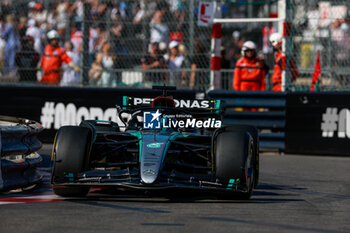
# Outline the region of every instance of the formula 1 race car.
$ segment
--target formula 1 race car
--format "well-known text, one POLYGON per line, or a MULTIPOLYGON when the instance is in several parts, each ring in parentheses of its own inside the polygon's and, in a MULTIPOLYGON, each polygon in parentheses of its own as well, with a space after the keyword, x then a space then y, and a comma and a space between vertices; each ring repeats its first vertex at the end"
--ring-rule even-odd
POLYGON ((165 95, 168 87, 163 87, 163 96, 152 99, 143 98, 123 97, 123 106, 117 106, 119 117, 124 124, 109 121, 93 120, 85 120, 78 126, 64 126, 59 129, 55 138, 52 157, 54 161, 54 165, 52 177, 53 190, 56 195, 71 197, 79 197, 87 195, 91 187, 112 187, 122 190, 143 190, 147 191, 169 189, 191 189, 215 193, 219 198, 232 199, 247 199, 251 197, 254 186, 258 184, 259 168, 259 146, 257 129, 250 126, 237 125, 225 126, 221 125, 224 108, 221 100, 177 100, 165 95))

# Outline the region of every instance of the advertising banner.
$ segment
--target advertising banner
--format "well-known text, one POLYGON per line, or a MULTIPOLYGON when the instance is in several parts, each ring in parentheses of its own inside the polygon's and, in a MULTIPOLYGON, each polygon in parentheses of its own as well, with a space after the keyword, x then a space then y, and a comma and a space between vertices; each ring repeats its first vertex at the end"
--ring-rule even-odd
POLYGON ((308 154, 343 155, 350 155, 350 101, 350 92, 335 92, 333 93, 292 93, 287 95, 286 124, 286 148, 285 152, 289 153, 308 154))

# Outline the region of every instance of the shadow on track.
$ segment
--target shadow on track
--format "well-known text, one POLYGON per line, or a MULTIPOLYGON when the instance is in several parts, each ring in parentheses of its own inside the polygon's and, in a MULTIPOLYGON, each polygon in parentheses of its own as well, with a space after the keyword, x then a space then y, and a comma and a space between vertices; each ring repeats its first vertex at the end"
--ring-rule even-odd
POLYGON ((155 192, 157 191, 150 192, 132 191, 128 190, 122 191, 111 188, 90 191, 90 192, 86 198, 76 199, 68 199, 68 201, 79 202, 88 204, 96 202, 95 205, 103 205, 104 202, 123 202, 166 203, 230 203, 263 204, 276 203, 299 202, 305 200, 297 198, 298 194, 278 192, 277 188, 275 189, 277 192, 272 191, 275 190, 271 185, 262 185, 257 187, 250 200, 226 200, 218 199, 215 194, 196 191, 183 190, 169 192, 155 192))

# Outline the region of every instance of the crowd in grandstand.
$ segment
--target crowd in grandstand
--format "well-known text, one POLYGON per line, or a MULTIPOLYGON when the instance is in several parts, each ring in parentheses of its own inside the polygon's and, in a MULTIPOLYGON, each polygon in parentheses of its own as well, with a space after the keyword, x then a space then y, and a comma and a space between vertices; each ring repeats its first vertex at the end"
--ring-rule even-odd
MULTIPOLYGON (((209 83, 210 56, 210 30, 200 29, 209 33, 200 35, 197 30, 190 38, 189 31, 189 15, 197 12, 189 12, 189 2, 184 0, 94 0, 22 1, 9 0, 1 1, 0 10, 0 79, 17 80, 25 82, 37 82, 42 78, 43 72, 40 61, 44 54, 45 47, 48 43, 47 33, 55 29, 59 36, 59 47, 64 47, 76 66, 80 67, 80 71, 72 70, 72 66, 62 65, 61 85, 80 85, 83 70, 89 69, 89 84, 99 86, 115 86, 122 85, 122 74, 114 70, 130 70, 134 68, 143 69, 143 82, 160 82, 167 79, 169 84, 172 82, 187 88, 207 88, 209 83), (89 25, 88 52, 83 50, 83 22, 89 25), (90 63, 82 65, 82 54, 88 54, 90 63), (84 3, 88 10, 84 14, 84 3), (179 72, 178 69, 188 70, 179 72)), ((241 48, 246 40, 253 40, 261 50, 257 49, 257 55, 260 59, 267 54, 273 55, 272 48, 268 41, 268 35, 274 32, 272 25, 264 25, 247 37, 239 27, 232 31, 228 40, 223 39, 222 60, 221 68, 232 71, 228 73, 222 72, 222 87, 232 88, 233 69, 241 56, 241 48)), ((349 56, 349 29, 348 22, 344 19, 337 19, 329 25, 330 35, 333 47, 338 51, 333 62, 338 65, 347 64, 349 56)), ((309 69, 311 62, 310 56, 304 59, 307 43, 303 43, 300 66, 309 69)), ((308 15, 306 27, 312 29, 318 27, 308 15)), ((226 12, 233 14, 232 9, 228 10, 226 6, 226 12)), ((229 15, 234 18, 240 15, 229 15)), ((271 69, 274 63, 269 63, 271 69)), ((196 25, 195 19, 191 23, 196 25)))
MULTIPOLYGON (((163 61, 161 65, 152 66, 151 68, 168 68, 174 72, 174 78, 182 79, 176 69, 185 67, 185 62, 189 68, 191 62, 195 63, 195 58, 185 58, 184 34, 182 30, 184 26, 186 1, 180 0, 134 1, 93 0, 77 1, 61 0, 57 1, 23 2, 9 1, 8 4, 3 3, 1 7, 0 29, 1 33, 0 54, 2 75, 11 78, 19 77, 21 81, 29 81, 33 82, 40 78, 41 73, 36 71, 40 65, 39 59, 44 55, 44 45, 48 44, 47 35, 48 31, 55 30, 59 35, 59 45, 66 48, 70 56, 74 57, 73 61, 80 65, 83 39, 82 30, 82 23, 84 15, 84 4, 88 2, 89 10, 88 21, 90 26, 89 37, 89 51, 90 61, 89 66, 93 67, 90 73, 92 84, 104 86, 116 86, 120 81, 120 77, 110 70, 121 68, 128 68, 138 65, 144 67, 145 63, 149 63, 152 56, 152 48, 156 48, 156 56, 162 56, 163 61), (131 60, 132 49, 125 44, 125 37, 138 39, 146 49, 145 54, 150 53, 145 57, 137 57, 131 60), (170 24, 164 22, 164 18, 171 19, 170 24), (145 28, 144 21, 149 22, 145 28), (102 72, 94 72, 100 68, 102 72)), ((81 77, 62 65, 63 73, 68 70, 62 77, 61 85, 69 85, 68 80, 75 80, 71 84, 79 83, 76 78, 66 79, 67 73, 75 77, 81 77)), ((191 81, 192 88, 195 82, 191 81)), ((207 69, 210 64, 205 64, 207 69)))
MULTIPOLYGON (((182 0, 131 1, 99 0, 75 1, 61 0, 59 1, 25 1, 21 2, 11 1, 1 6, 2 18, 0 18, 0 29, 1 33, 0 46, 0 56, 2 76, 14 79, 18 77, 20 81, 35 82, 40 81, 45 73, 39 61, 45 56, 44 50, 49 41, 47 37, 48 32, 55 30, 59 36, 58 46, 64 47, 76 66, 81 66, 83 43, 83 37, 82 26, 83 20, 89 24, 89 83, 92 85, 113 87, 121 84, 121 74, 112 70, 139 67, 144 70, 143 82, 160 82, 167 80, 168 84, 175 84, 190 88, 203 89, 208 88, 209 82, 210 56, 208 43, 205 44, 201 38, 193 38, 193 50, 191 54, 187 54, 188 44, 190 39, 186 38, 189 29, 184 20, 188 15, 188 7, 186 1, 182 0), (88 16, 84 15, 84 3, 88 8, 88 16), (193 72, 179 72, 183 68, 188 68, 193 72), (168 72, 154 72, 154 70, 168 70, 168 72), (139 51, 144 50, 141 57, 139 51)), ((237 30, 234 34, 232 42, 222 49, 222 69, 232 69, 239 58, 244 39, 237 30)), ((62 64, 60 85, 64 86, 81 84, 82 70, 77 71, 72 70, 72 66, 62 64)), ((224 79, 222 86, 229 87, 228 80, 233 78, 231 73, 231 77, 224 79)), ((206 41, 211 40, 207 35, 206 41)))

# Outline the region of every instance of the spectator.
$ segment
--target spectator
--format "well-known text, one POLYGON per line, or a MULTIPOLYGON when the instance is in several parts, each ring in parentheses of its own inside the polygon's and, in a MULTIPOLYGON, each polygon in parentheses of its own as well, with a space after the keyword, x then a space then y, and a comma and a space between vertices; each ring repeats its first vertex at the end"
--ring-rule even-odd
POLYGON ((268 25, 264 26, 262 30, 262 44, 263 48, 262 50, 263 54, 270 54, 272 53, 272 49, 270 45, 269 40, 270 35, 271 35, 275 32, 275 28, 273 27, 272 23, 268 23, 268 25))
POLYGON ((240 59, 241 55, 241 50, 243 45, 245 41, 246 40, 242 37, 241 36, 239 31, 234 31, 232 34, 233 39, 231 43, 230 43, 228 47, 229 47, 227 55, 230 61, 231 61, 230 66, 232 68, 234 68, 237 61, 240 59))
POLYGON ((27 17, 23 16, 21 16, 20 19, 20 21, 18 25, 19 34, 20 38, 22 38, 26 35, 27 27, 27 17))
POLYGON ((113 42, 113 46, 114 50, 119 50, 120 52, 122 45, 122 41, 124 33, 124 25, 119 14, 118 12, 116 18, 110 30, 111 34, 111 41, 113 42))
POLYGON ((64 46, 67 29, 66 31, 66 24, 64 23, 58 23, 57 26, 57 32, 59 35, 59 46, 62 47, 64 46))
POLYGON ((19 36, 16 23, 15 20, 15 16, 13 15, 8 15, 6 18, 6 22, 7 22, 4 29, 1 34, 1 38, 2 38, 6 41, 4 53, 5 69, 5 74, 9 74, 10 76, 14 76, 16 75, 15 64, 15 56, 20 47, 20 43, 19 36))
POLYGON ((162 22, 164 13, 162 11, 158 10, 156 10, 150 23, 150 42, 152 43, 159 42, 157 43, 163 42, 168 43, 169 37, 169 30, 167 25, 162 22))
POLYGON ((180 55, 184 57, 184 65, 185 67, 189 67, 191 65, 189 64, 190 62, 186 52, 186 46, 184 44, 180 43, 178 47, 179 56, 180 55))
POLYGON ((165 54, 164 57, 166 61, 171 72, 170 73, 170 81, 169 79, 170 85, 175 85, 178 83, 182 83, 182 74, 179 70, 179 69, 184 68, 184 60, 185 60, 184 56, 179 53, 179 48, 178 50, 179 43, 176 41, 171 41, 169 44, 170 54, 165 54))
POLYGON ((58 16, 56 8, 55 8, 53 9, 52 9, 48 15, 47 22, 47 28, 45 29, 50 30, 51 30, 55 28, 57 26, 58 20, 58 16))
POLYGON ((34 48, 41 56, 42 52, 42 33, 41 29, 38 28, 36 23, 34 19, 30 19, 28 22, 28 28, 25 35, 30 36, 34 39, 34 48))
MULTIPOLYGON (((285 68, 285 62, 283 58, 282 49, 282 36, 278 33, 272 33, 269 39, 271 44, 276 52, 275 57, 275 63, 272 78, 273 86, 272 90, 275 91, 282 91, 282 73, 285 68)), ((298 69, 293 60, 290 57, 289 67, 291 74, 291 82, 294 82, 299 74, 298 69)))
MULTIPOLYGON (((127 60, 128 56, 128 48, 126 47, 124 37, 125 39, 125 27, 120 16, 118 16, 119 20, 114 21, 114 25, 113 23, 111 30, 110 28, 111 35, 110 33, 110 39, 112 47, 112 51, 116 54, 118 54, 118 61, 116 69, 117 68, 127 68, 129 64, 127 60)), ((120 79, 121 78, 120 73, 117 73, 118 79, 120 79)), ((119 13, 116 14, 119 15, 119 13)))
MULTIPOLYGON (((78 72, 71 67, 66 64, 62 64, 63 73, 62 78, 60 82, 60 86, 76 86, 80 84, 80 77, 79 72, 78 72)), ((71 58, 75 66, 79 66, 80 62, 80 58, 78 54, 75 52, 74 51, 74 46, 72 42, 69 41, 65 43, 64 47, 68 56, 71 58)))
MULTIPOLYGON (((141 59, 142 65, 142 69, 145 70, 151 70, 167 68, 164 58, 160 53, 159 55, 159 44, 154 42, 151 46, 151 50, 150 54, 146 56, 141 59)), ((163 81, 164 79, 164 73, 160 72, 146 72, 144 77, 144 81, 146 82, 159 83, 163 81)))
POLYGON ((72 14, 76 13, 75 14, 75 21, 78 22, 82 22, 84 11, 84 9, 83 4, 84 4, 82 0, 77 0, 79 1, 75 1, 71 7, 70 6, 69 11, 72 14))
POLYGON ((141 23, 144 18, 145 12, 141 7, 140 4, 137 4, 135 8, 135 12, 133 17, 134 35, 137 37, 142 38, 141 34, 142 32, 142 25, 141 23))
POLYGON ((119 2, 115 3, 113 9, 111 11, 111 19, 114 20, 118 20, 119 17, 121 17, 121 19, 125 20, 126 18, 126 14, 125 10, 121 8, 119 3, 117 3, 119 2), (119 16, 117 15, 118 13, 119 15, 119 16))
POLYGON ((56 30, 52 30, 48 32, 47 37, 49 44, 45 48, 44 53, 41 59, 41 66, 43 70, 43 75, 40 81, 42 84, 53 85, 58 85, 61 80, 61 72, 62 74, 61 68, 62 62, 67 64, 76 71, 80 69, 74 63, 63 48, 59 47, 59 35, 56 30))
POLYGON ((29 20, 30 18, 34 18, 35 12, 35 7, 36 3, 33 1, 32 1, 28 3, 28 16, 29 20))
POLYGON ((171 32, 170 35, 170 41, 176 41, 180 43, 183 43, 183 37, 184 37, 182 32, 175 31, 177 32, 171 32))
POLYGON ((257 49, 255 44, 251 41, 246 41, 243 45, 241 52, 243 57, 237 61, 236 66, 234 71, 233 86, 234 90, 239 91, 252 91, 265 90, 265 71, 264 64, 261 60, 256 57, 257 53, 257 49))
POLYGON ((36 3, 34 7, 34 15, 33 20, 34 18, 40 28, 43 30, 46 30, 47 24, 46 26, 47 16, 47 11, 43 9, 43 7, 41 3, 36 3))
POLYGON ((95 56, 95 53, 97 49, 97 44, 99 36, 100 29, 94 25, 90 28, 89 35, 89 55, 90 65, 93 61, 95 56))
POLYGON ((335 49, 335 64, 338 66, 346 66, 348 65, 349 53, 349 35, 348 37, 349 26, 344 19, 337 19, 330 25, 330 29, 332 41, 335 49))
MULTIPOLYGON (((180 43, 178 47, 179 55, 183 56, 184 57, 183 66, 181 67, 185 68, 189 68, 190 66, 190 62, 188 57, 186 53, 186 48, 184 44, 180 43)), ((187 74, 186 76, 186 71, 182 71, 182 75, 181 86, 188 87, 187 80, 186 81, 187 74)))
POLYGON ((66 28, 68 26, 68 22, 69 18, 68 15, 69 3, 70 2, 62 0, 64 1, 60 1, 56 8, 57 14, 57 24, 62 26, 62 28, 66 28))
POLYGON ((177 26, 176 24, 176 29, 181 31, 182 30, 185 19, 185 11, 187 7, 186 4, 184 0, 173 0, 174 3, 175 1, 176 7, 175 5, 174 18, 176 20, 177 26))
POLYGON ((112 69, 114 68, 116 60, 116 56, 112 55, 112 51, 110 43, 106 42, 102 45, 101 52, 102 53, 97 54, 96 61, 98 65, 102 66, 103 70, 101 75, 97 82, 96 81, 97 86, 109 87, 113 87, 117 86, 117 83, 115 75, 112 69))
POLYGON ((191 68, 190 82, 189 85, 190 89, 202 90, 206 90, 208 86, 208 72, 201 70, 195 70, 198 69, 206 69, 210 68, 209 59, 207 55, 205 53, 205 48, 203 44, 200 40, 196 39, 194 45, 194 53, 193 57, 190 58, 191 68))
POLYGON ((36 68, 40 60, 40 56, 38 52, 34 49, 34 39, 30 36, 24 36, 21 41, 22 47, 20 51, 16 54, 16 58, 15 60, 18 67, 18 72, 20 77, 20 81, 25 81, 34 82, 38 81, 36 76, 37 70, 36 68))
POLYGON ((158 55, 162 56, 163 57, 167 52, 168 48, 168 44, 167 44, 164 42, 160 42, 158 45, 158 55))
MULTIPOLYGON (((79 30, 77 25, 74 25, 72 28, 70 40, 72 42, 74 49, 74 53, 75 53, 79 54, 81 50, 82 42, 82 32, 79 30)), ((65 45, 67 44, 65 43, 64 43, 65 45)))

